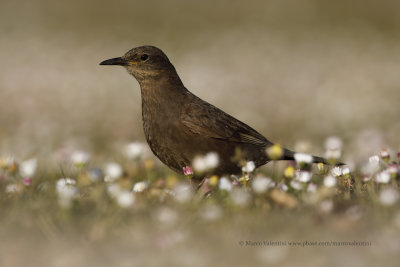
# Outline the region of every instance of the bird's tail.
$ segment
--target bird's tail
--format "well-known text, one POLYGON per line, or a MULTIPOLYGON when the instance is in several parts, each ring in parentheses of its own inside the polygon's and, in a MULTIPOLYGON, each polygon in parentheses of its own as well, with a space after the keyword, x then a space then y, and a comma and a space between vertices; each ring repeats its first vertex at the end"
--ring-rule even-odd
MULTIPOLYGON (((322 157, 316 156, 312 156, 313 158, 313 163, 322 163, 326 165, 330 165, 333 163, 328 162, 328 160, 322 157)), ((284 159, 287 160, 295 160, 294 158, 294 154, 297 152, 294 152, 288 149, 284 149, 284 159)), ((346 164, 345 163, 339 162, 338 162, 333 165, 337 166, 341 166, 346 164)))
POLYGON ((327 160, 328 159, 322 158, 324 157, 313 156, 313 163, 318 163, 329 164, 327 160))

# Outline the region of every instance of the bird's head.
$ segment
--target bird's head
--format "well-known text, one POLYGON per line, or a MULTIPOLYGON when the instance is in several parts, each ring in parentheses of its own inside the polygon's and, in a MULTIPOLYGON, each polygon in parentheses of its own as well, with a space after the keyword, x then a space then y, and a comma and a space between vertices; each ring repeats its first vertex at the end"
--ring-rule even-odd
POLYGON ((144 82, 143 81, 152 77, 158 77, 164 73, 168 73, 172 71, 175 73, 175 69, 167 57, 159 48, 152 46, 140 46, 130 50, 121 57, 112 58, 101 62, 100 65, 117 65, 124 66, 130 74, 134 76, 138 81, 140 83, 144 82))

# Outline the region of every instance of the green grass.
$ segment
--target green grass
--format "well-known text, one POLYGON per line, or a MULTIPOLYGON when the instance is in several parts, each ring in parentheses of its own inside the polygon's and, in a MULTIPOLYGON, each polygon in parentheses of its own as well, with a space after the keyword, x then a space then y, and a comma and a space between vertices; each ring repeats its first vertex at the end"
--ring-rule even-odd
POLYGON ((17 162, 3 164, 0 186, 0 233, 2 237, 1 257, 6 266, 21 266, 29 261, 34 266, 54 266, 58 263, 62 266, 95 264, 99 266, 134 266, 144 264, 202 265, 243 264, 286 264, 341 261, 344 257, 374 263, 376 259, 375 251, 393 261, 399 258, 395 252, 400 224, 399 201, 395 199, 392 203, 383 202, 382 195, 385 189, 390 188, 395 197, 399 194, 399 176, 393 176, 388 183, 378 183, 375 175, 388 167, 381 158, 379 169, 375 169, 369 181, 364 181, 365 174, 361 174, 362 168, 353 170, 348 174, 335 177, 336 185, 329 187, 324 185, 324 179, 331 171, 332 167, 325 166, 322 170, 314 165, 312 179, 297 189, 289 186, 294 179, 283 176, 287 164, 270 163, 270 168, 262 169, 250 174, 250 178, 245 184, 235 182, 231 191, 220 190, 216 177, 208 179, 211 192, 206 198, 204 188, 197 190, 189 190, 190 194, 182 195, 189 184, 189 178, 175 174, 149 156, 144 159, 130 159, 116 155, 123 172, 111 182, 104 182, 107 171, 104 163, 91 161, 80 164, 63 161, 58 163, 58 170, 47 169, 38 162, 39 167, 32 177, 30 185, 25 185, 17 162), (57 190, 57 180, 67 176, 77 182, 73 187, 76 191, 67 205, 61 201, 63 193, 57 190), (253 186, 254 178, 269 176, 276 183, 267 190, 256 194, 253 186), (117 200, 122 191, 133 197, 134 201, 123 204, 117 200), (133 185, 144 180, 148 186, 141 192, 132 192, 133 185), (92 169, 99 167, 103 169, 97 180, 89 177, 92 169), (121 192, 111 193, 109 187, 113 184, 119 188, 121 192), (288 190, 284 191, 279 183, 287 183, 288 190), (263 245, 272 242, 280 242, 285 245, 263 245), (310 183, 314 183, 313 190, 308 189, 310 183), (319 258, 322 252, 328 258, 319 258), (28 257, 21 260, 19 254, 28 257), (10 193, 10 185, 15 187, 10 193))

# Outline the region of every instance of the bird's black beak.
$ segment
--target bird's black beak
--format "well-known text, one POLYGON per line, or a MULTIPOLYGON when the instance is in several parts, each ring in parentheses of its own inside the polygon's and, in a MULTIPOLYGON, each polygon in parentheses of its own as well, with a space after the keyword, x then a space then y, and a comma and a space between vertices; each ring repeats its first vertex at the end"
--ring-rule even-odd
POLYGON ((120 57, 116 57, 116 58, 109 59, 101 62, 100 65, 114 65, 127 66, 129 65, 127 60, 124 59, 120 57))

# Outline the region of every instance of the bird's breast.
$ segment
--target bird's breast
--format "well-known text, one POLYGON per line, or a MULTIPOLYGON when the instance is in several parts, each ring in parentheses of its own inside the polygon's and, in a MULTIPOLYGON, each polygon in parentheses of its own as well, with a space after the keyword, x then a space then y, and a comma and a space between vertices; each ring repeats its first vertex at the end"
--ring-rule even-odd
POLYGON ((163 163, 176 170, 180 170, 185 166, 189 165, 190 161, 182 152, 182 140, 180 140, 179 111, 172 107, 168 109, 168 106, 158 105, 153 104, 149 105, 148 103, 144 102, 142 106, 142 114, 143 126, 146 139, 152 151, 163 163))

